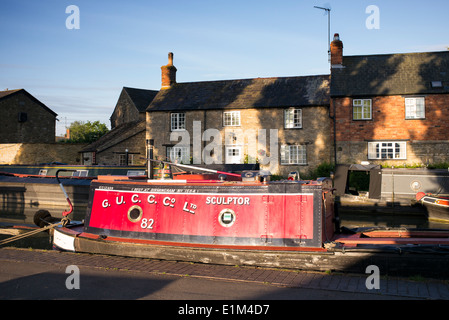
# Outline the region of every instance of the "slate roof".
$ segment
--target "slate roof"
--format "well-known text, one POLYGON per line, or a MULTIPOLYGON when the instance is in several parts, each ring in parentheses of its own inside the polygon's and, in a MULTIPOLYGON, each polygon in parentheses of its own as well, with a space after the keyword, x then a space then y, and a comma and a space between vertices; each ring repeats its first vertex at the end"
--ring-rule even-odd
POLYGON ((183 83, 177 83, 168 89, 161 90, 148 107, 147 111, 202 110, 207 109, 234 109, 278 107, 313 106, 330 105, 329 92, 330 75, 319 75, 319 76, 263 78, 183 83))
POLYGON ((419 94, 442 93, 449 93, 449 51, 442 52, 411 53, 403 54, 369 55, 359 56, 343 56, 343 68, 332 68, 332 74, 331 97, 348 96, 408 95, 419 94), (442 88, 432 88, 431 81, 442 81, 442 88))
POLYGON ((124 123, 114 128, 110 131, 101 137, 96 141, 87 146, 78 152, 101 152, 129 138, 146 130, 146 120, 137 120, 125 123, 124 123))
POLYGON ((58 115, 57 114, 40 101, 29 93, 24 89, 14 89, 16 90, 12 90, 0 91, 0 100, 9 98, 11 96, 18 93, 22 92, 26 95, 33 101, 39 105, 47 111, 56 117, 58 115))
POLYGON ((123 90, 125 90, 132 101, 139 112, 145 112, 150 102, 152 101, 159 91, 153 90, 140 89, 127 87, 123 87, 123 90))
POLYGON ((0 91, 0 99, 7 96, 17 92, 23 89, 16 89, 14 90, 10 90, 0 91))

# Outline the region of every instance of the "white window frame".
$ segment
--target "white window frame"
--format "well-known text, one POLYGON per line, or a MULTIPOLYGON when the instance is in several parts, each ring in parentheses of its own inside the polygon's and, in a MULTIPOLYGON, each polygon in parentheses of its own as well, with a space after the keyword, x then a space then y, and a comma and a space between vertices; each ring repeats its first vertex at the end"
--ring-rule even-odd
POLYGON ((235 126, 241 126, 241 120, 240 111, 225 111, 227 112, 223 112, 223 125, 224 127, 235 126))
POLYGON ((88 177, 88 171, 90 170, 77 170, 71 174, 73 175, 71 176, 76 177, 88 177))
POLYGON ((284 110, 284 128, 287 129, 302 128, 302 109, 293 108, 289 108, 284 110))
POLYGON ((130 165, 134 165, 134 154, 128 154, 128 164, 126 164, 126 154, 119 154, 119 165, 122 166, 130 165))
POLYGON ((171 131, 182 131, 186 130, 185 121, 185 113, 171 113, 170 116, 171 127, 171 131))
POLYGON ((372 120, 372 99, 353 99, 353 120, 372 120), (360 108, 360 112, 356 112, 356 108, 360 108))
POLYGON ((172 147, 167 147, 166 151, 167 153, 167 158, 168 158, 170 162, 184 164, 189 164, 190 162, 190 152, 189 147, 184 147, 174 146, 172 147))
POLYGON ((409 98, 405 98, 405 119, 425 119, 425 98, 423 97, 413 97, 409 98))
POLYGON ((368 160, 407 160, 407 142, 403 141, 376 141, 374 142, 368 142, 368 160))
POLYGON ((281 145, 281 152, 280 150, 281 158, 281 165, 307 165, 307 154, 306 145, 281 145))
POLYGON ((243 163, 243 159, 242 148, 241 146, 226 146, 225 149, 226 154, 225 155, 225 163, 228 164, 238 164, 243 163), (238 161, 230 161, 232 160, 236 160, 234 159, 238 158, 238 161))

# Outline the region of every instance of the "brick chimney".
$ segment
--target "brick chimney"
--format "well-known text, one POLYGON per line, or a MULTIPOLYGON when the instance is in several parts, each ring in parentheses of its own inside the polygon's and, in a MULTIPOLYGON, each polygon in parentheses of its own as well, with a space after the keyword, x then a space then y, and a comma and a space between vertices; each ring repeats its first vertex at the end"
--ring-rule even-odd
POLYGON ((161 79, 162 77, 162 84, 161 89, 167 89, 169 88, 176 83, 176 73, 177 69, 176 68, 173 64, 173 53, 169 51, 168 58, 168 64, 166 65, 161 67, 162 74, 161 79))
POLYGON ((343 44, 338 33, 336 33, 335 32, 333 41, 331 43, 331 66, 334 67, 342 66, 343 62, 343 44))

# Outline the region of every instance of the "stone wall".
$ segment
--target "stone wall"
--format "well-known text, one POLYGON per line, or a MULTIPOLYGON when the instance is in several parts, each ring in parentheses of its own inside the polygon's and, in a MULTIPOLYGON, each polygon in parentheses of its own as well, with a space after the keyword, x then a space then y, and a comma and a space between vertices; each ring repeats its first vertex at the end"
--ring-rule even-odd
POLYGON ((146 150, 145 135, 145 131, 141 131, 130 137, 129 138, 111 146, 111 147, 104 150, 96 153, 97 164, 102 165, 120 165, 119 160, 120 154, 125 154, 126 149, 131 154, 133 154, 129 156, 129 165, 146 165, 146 150), (134 159, 131 162, 131 156, 134 159))
POLYGON ((386 167, 393 166, 418 166, 423 167, 429 165, 435 165, 449 162, 449 140, 435 141, 423 141, 411 140, 407 142, 407 159, 389 160, 376 160, 368 159, 368 142, 360 142, 344 141, 337 142, 337 151, 338 163, 345 164, 360 163, 363 161, 367 161, 373 164, 379 164, 386 167))
POLYGON ((126 91, 123 89, 120 95, 118 102, 110 119, 111 123, 111 128, 113 129, 121 124, 141 119, 139 113, 126 91))
MULTIPOLYGON (((241 146, 246 159, 251 163, 265 155, 273 158, 277 153, 277 158, 266 165, 261 164, 261 169, 269 170, 273 174, 287 175, 290 171, 300 171, 300 173, 306 173, 316 168, 320 163, 332 161, 332 143, 330 137, 330 120, 328 114, 328 107, 302 107, 302 129, 284 129, 284 108, 240 109, 241 125, 234 127, 223 127, 223 110, 203 110, 186 112, 186 131, 177 133, 180 135, 187 134, 187 143, 190 147, 192 158, 199 147, 202 152, 205 148, 211 149, 212 138, 205 141, 194 140, 194 121, 200 122, 199 133, 199 140, 206 129, 217 129, 220 135, 221 152, 214 152, 211 157, 219 163, 225 163, 225 146, 241 146), (307 155, 307 165, 280 165, 280 144, 299 144, 306 145, 307 155), (262 140, 256 140, 260 129, 265 129, 266 143, 262 144, 262 140), (270 143, 271 129, 276 130, 278 139, 270 143), (277 150, 270 149, 274 142, 278 143, 277 150)), ((177 141, 170 141, 170 112, 147 112, 147 139, 155 139, 154 156, 165 160, 167 147, 176 145, 181 138, 177 141)))
POLYGON ((47 144, 41 143, 19 143, 17 144, 0 144, 0 164, 35 164, 55 162, 60 162, 74 165, 81 164, 81 156, 79 152, 87 144, 73 144, 51 143, 47 144))

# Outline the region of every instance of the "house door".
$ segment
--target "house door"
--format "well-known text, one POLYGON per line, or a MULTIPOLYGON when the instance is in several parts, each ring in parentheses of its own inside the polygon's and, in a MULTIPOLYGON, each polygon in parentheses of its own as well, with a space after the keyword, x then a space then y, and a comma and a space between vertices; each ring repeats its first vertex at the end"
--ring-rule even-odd
POLYGON ((228 164, 239 164, 243 162, 242 151, 242 147, 234 146, 230 147, 226 147, 226 156, 225 163, 228 164))

